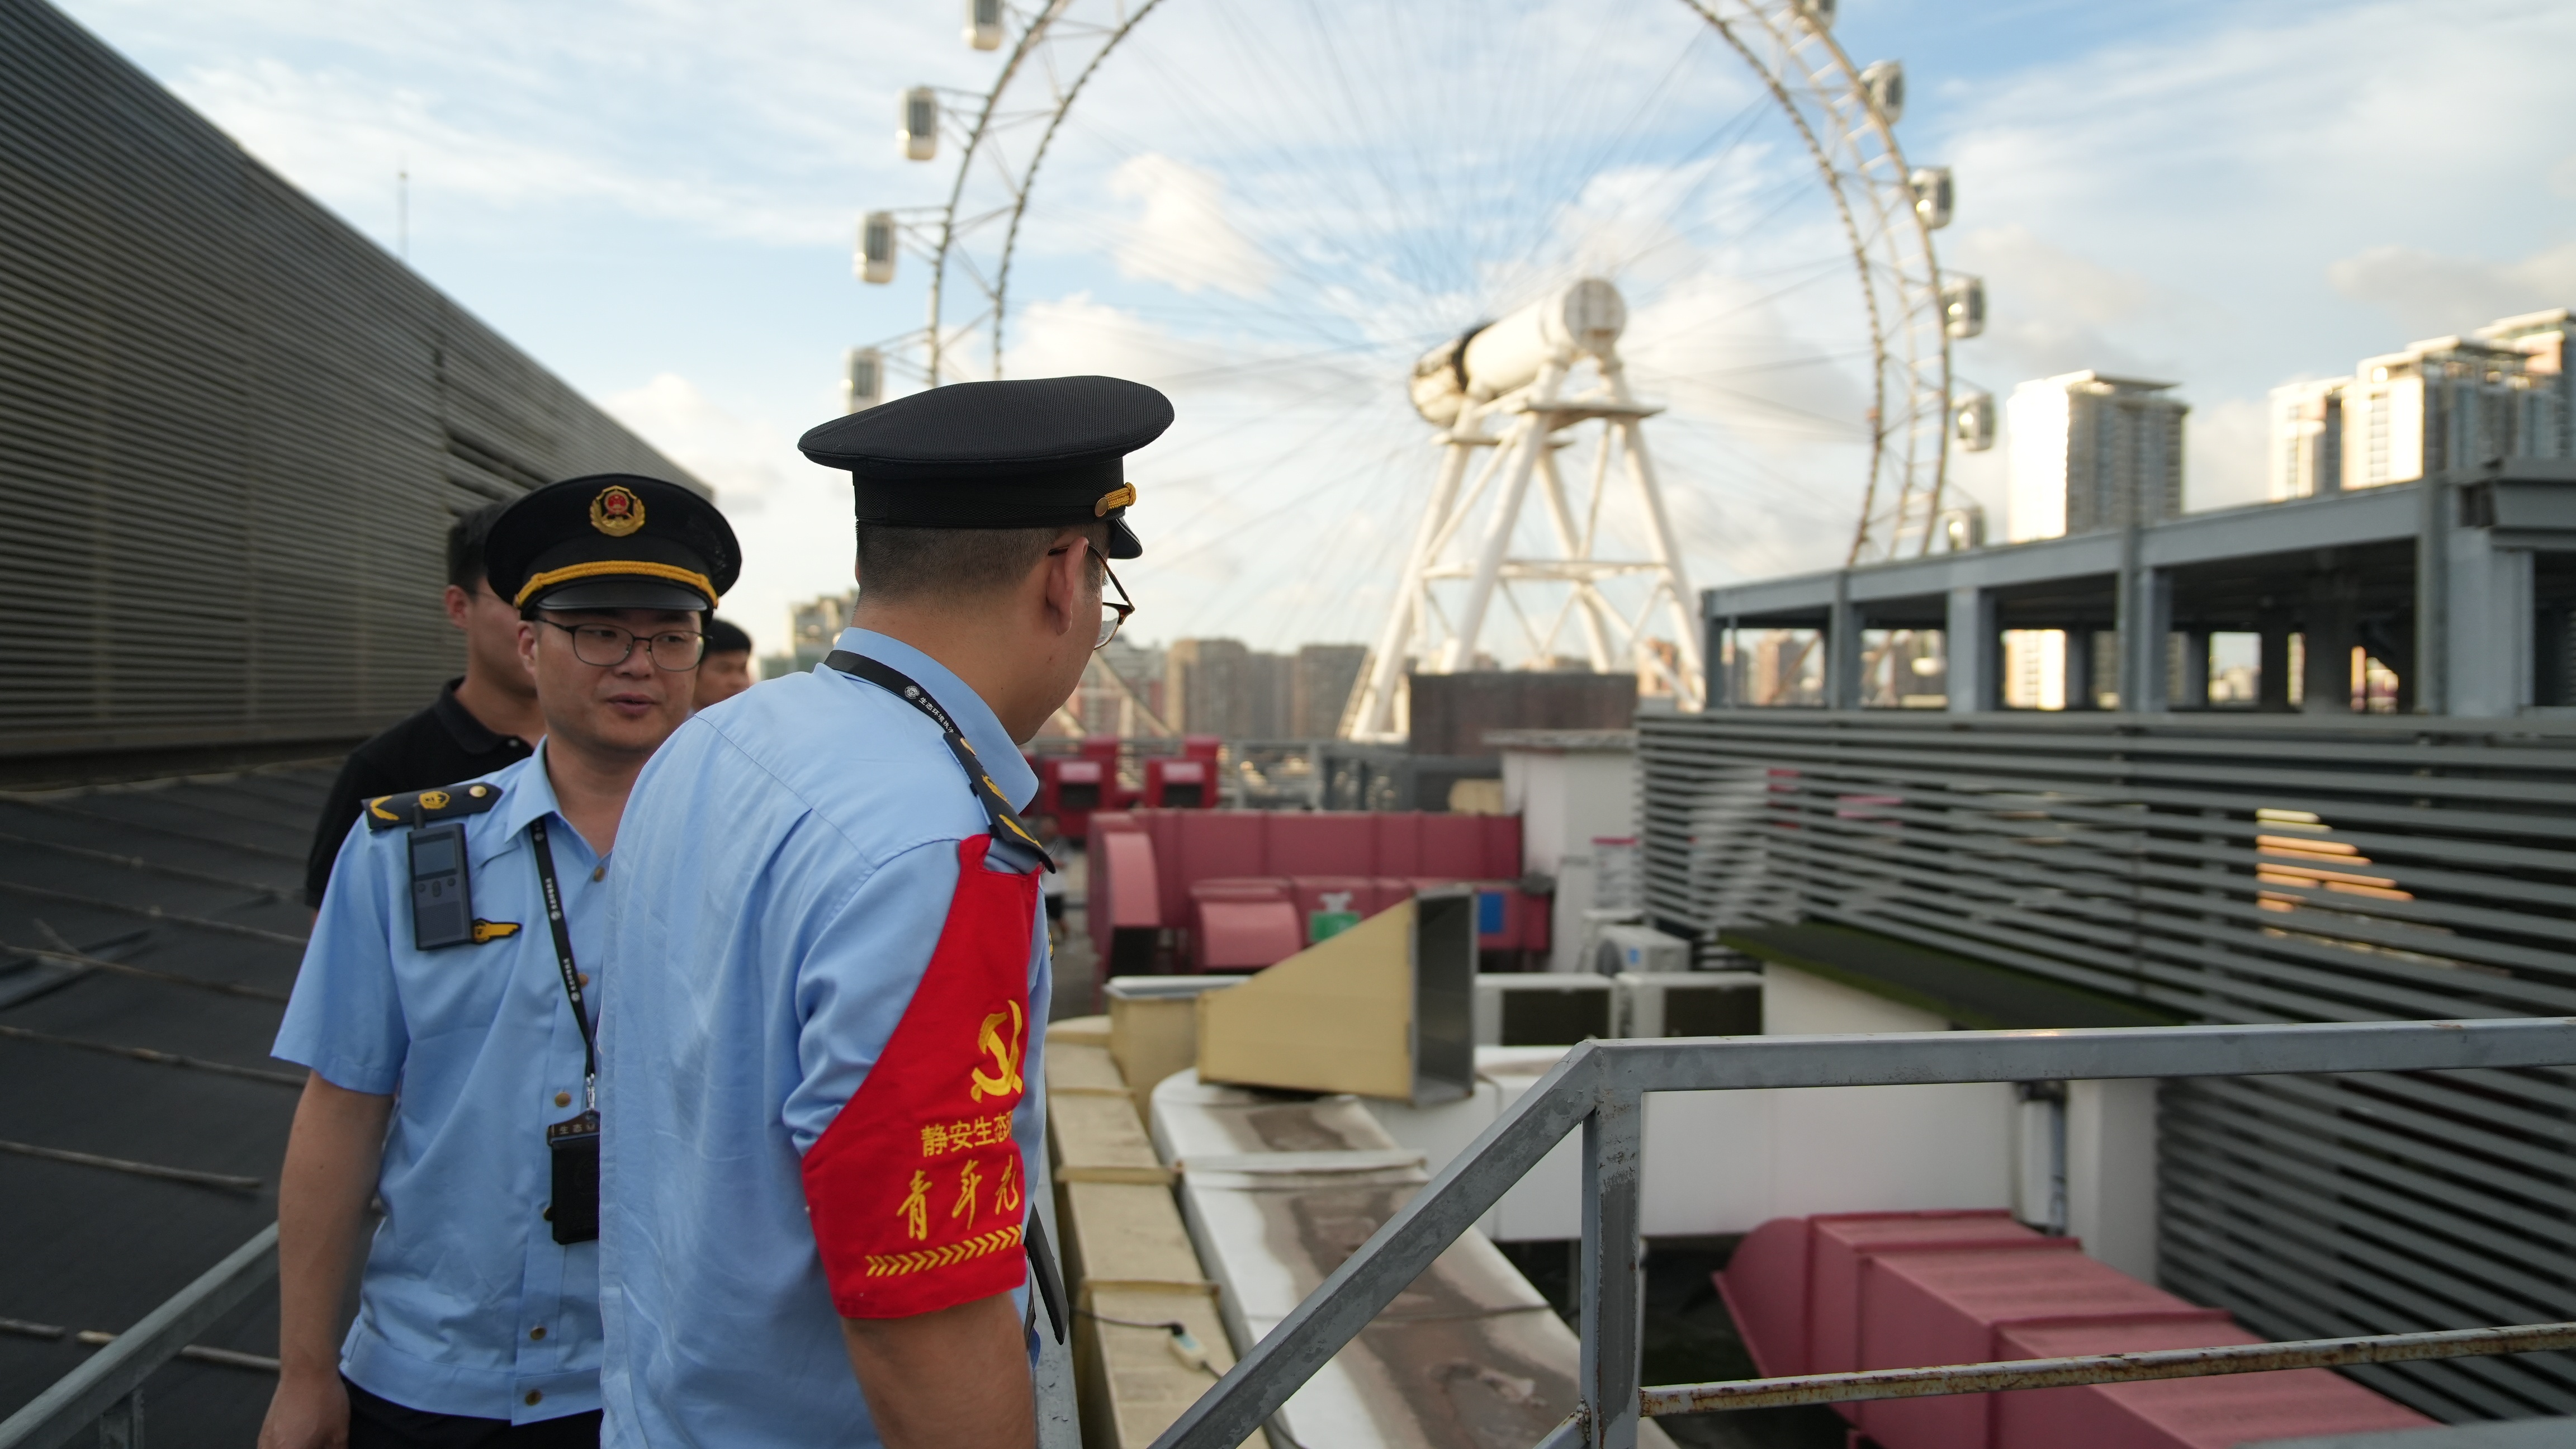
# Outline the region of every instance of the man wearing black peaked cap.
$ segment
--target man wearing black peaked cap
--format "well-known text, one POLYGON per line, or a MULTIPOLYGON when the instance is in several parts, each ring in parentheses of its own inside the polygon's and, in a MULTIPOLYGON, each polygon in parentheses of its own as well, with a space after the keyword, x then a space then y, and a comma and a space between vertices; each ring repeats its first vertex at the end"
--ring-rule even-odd
POLYGON ((491 589, 520 613, 516 647, 546 729, 534 754, 481 776, 367 800, 338 854, 274 1052, 311 1069, 280 1178, 281 1377, 259 1442, 263 1449, 417 1449, 464 1444, 570 1449, 598 1442, 600 1350, 594 1023, 600 999, 618 988, 603 966, 609 877, 629 791, 650 755, 690 716, 705 616, 740 568, 733 534, 714 507, 687 489, 644 476, 602 475, 562 481, 523 496, 493 520, 483 546, 491 589), (381 1196, 387 1215, 367 1246, 356 1324, 338 1344, 332 1337, 370 1200, 381 1196))
POLYGON ((1143 551, 1125 516, 1139 496, 1125 464, 1172 423, 1170 404, 1153 389, 1113 378, 1078 377, 945 386, 826 423, 801 441, 808 458, 853 475, 860 602, 836 652, 811 674, 772 681, 693 721, 656 757, 637 786, 612 891, 603 1111, 606 1443, 645 1444, 972 1446, 1023 1448, 1033 1440, 1032 1335, 1064 1333, 1066 1308, 1030 1209, 1042 1120, 1040 1044, 1051 985, 1038 875, 1052 866, 1018 814, 1036 788, 1018 749, 1068 698, 1089 659, 1132 611, 1108 564, 1143 551))

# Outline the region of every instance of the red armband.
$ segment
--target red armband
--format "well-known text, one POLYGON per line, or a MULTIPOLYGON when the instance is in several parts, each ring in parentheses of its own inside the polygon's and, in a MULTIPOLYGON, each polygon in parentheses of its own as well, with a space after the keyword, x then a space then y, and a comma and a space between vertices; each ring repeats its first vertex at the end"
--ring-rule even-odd
POLYGON ((1028 1199, 1021 1154, 1011 1134, 1012 1114, 1025 1092, 1022 1069, 1029 1030, 1027 981, 1039 893, 1035 876, 984 869, 989 836, 959 842, 959 883, 930 964, 900 1022, 861 1087, 803 1158, 802 1172, 811 1219, 836 1310, 846 1319, 913 1316, 1008 1291, 1025 1281, 1022 1226, 1028 1199))

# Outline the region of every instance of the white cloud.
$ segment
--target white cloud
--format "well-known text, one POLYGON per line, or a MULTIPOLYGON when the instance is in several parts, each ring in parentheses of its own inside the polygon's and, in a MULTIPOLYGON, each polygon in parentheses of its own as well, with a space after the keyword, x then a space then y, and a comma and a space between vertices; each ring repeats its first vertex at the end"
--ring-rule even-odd
POLYGON ((1972 230, 1960 235, 1948 250, 1949 265, 1987 281, 1988 319, 1984 338, 1959 352, 1991 370, 2000 360, 2014 380, 2090 369, 2116 375, 2146 375, 2158 369, 2121 336, 2129 325, 2178 302, 2137 272, 2109 268, 2042 241, 2028 227, 2018 224, 1972 230))
POLYGON ((2186 508, 2193 512, 2234 507, 2267 501, 2269 483, 2265 459, 2270 427, 2268 411, 2262 399, 2233 398, 2195 405, 2186 420, 2186 508))
POLYGON ((1257 297, 1269 288, 1274 269, 1268 257, 1228 219, 1224 182, 1209 170, 1157 153, 1129 157, 1110 174, 1109 185, 1112 196, 1142 202, 1141 214, 1129 223, 1115 251, 1122 274, 1166 282, 1189 294, 1210 287, 1241 297, 1257 297))
POLYGON ((2514 262, 2493 262, 2478 258, 2440 255, 2417 247, 2376 246, 2327 266, 2327 276, 2338 293, 2392 313, 2409 340, 2464 333, 2505 315, 2576 304, 2576 241, 2534 252, 2514 262))
POLYGON ((362 210, 373 213, 389 194, 394 167, 407 169, 424 205, 437 204, 444 228, 462 222, 457 201, 512 215, 534 207, 609 209, 642 220, 677 223, 709 234, 771 244, 828 244, 841 240, 849 227, 848 204, 778 195, 759 187, 662 170, 638 170, 627 158, 603 154, 574 137, 507 126, 498 117, 459 108, 416 88, 385 89, 345 70, 305 71, 268 58, 240 67, 193 70, 186 85, 190 98, 222 122, 247 149, 325 197, 359 199, 362 210))
POLYGON ((740 580, 722 603, 721 612, 752 634, 761 654, 785 652, 791 645, 787 612, 792 603, 850 589, 852 539, 846 476, 811 465, 795 450, 793 433, 728 411, 686 377, 664 372, 637 387, 607 396, 602 406, 640 436, 717 490, 716 502, 734 528, 745 558, 740 580))

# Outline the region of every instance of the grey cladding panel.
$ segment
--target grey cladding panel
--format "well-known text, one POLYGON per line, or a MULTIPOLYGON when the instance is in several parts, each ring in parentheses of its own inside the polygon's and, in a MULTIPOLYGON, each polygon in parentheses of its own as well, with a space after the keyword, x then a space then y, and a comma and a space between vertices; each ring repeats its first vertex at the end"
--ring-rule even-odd
MULTIPOLYGON (((2576 735, 2545 722, 2396 718, 2329 724, 2290 717, 1946 715, 1745 710, 1640 717, 1644 850, 1651 915, 1705 943, 1835 927, 2014 969, 2193 1020, 2217 1023, 2571 1015, 2576 1004, 2576 735)), ((2159 1183, 2161 1273, 2167 1286, 2279 1340, 2576 1318, 2576 1086, 2565 1069, 2180 1081, 2164 1088, 2159 1183)), ((2576 1410, 2576 1364, 2563 1352, 2355 1369, 2353 1376, 2440 1419, 2512 1418, 2576 1410)))
POLYGON ((35 0, 0 0, 0 501, 0 607, 15 625, 0 645, 0 757, 358 737, 417 707, 462 658, 438 607, 445 526, 459 512, 559 476, 629 470, 696 482, 371 242, 313 203, 56 10, 35 0))

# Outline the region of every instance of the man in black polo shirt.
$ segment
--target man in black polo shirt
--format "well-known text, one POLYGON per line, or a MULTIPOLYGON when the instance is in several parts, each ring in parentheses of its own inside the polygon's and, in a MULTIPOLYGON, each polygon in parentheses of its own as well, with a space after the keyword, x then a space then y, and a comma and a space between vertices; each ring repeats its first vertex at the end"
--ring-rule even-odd
POLYGON ((508 505, 494 502, 458 518, 449 530, 446 548, 447 578, 443 601, 451 623, 467 636, 467 664, 463 678, 449 681, 433 703, 359 746, 346 760, 325 801, 308 860, 305 894, 308 905, 319 909, 337 854, 364 801, 389 794, 433 788, 486 775, 529 755, 544 730, 532 679, 519 655, 519 611, 495 595, 486 580, 485 540, 492 523, 508 505))

